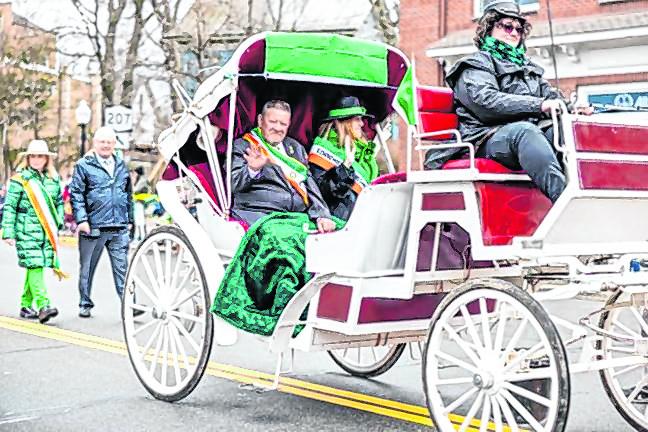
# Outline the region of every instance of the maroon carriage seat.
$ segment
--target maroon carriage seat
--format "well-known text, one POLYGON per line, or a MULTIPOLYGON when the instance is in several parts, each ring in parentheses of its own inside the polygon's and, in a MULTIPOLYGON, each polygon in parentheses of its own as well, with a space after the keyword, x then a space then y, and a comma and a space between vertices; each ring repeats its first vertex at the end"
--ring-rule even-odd
MULTIPOLYGON (((196 176, 208 195, 213 200, 216 205, 220 205, 219 200, 215 191, 215 187, 212 175, 208 163, 201 163, 189 167, 189 170, 196 175, 196 176)), ((230 216, 229 220, 239 223, 243 228, 246 232, 249 228, 249 225, 244 221, 233 218, 230 216)))
MULTIPOLYGON (((502 181, 474 181, 475 187, 480 204, 480 215, 483 241, 485 245, 510 245, 515 236, 530 236, 535 232, 551 207, 551 202, 531 182, 509 181, 502 179, 502 181)), ((427 133, 458 128, 458 117, 454 111, 452 90, 445 87, 417 86, 417 99, 419 114, 418 133, 427 133)), ((482 158, 475 158, 475 168, 482 174, 524 174, 524 171, 514 171, 493 160, 482 158)), ((445 170, 470 168, 470 160, 466 158, 447 161, 441 169, 445 170)), ((428 141, 447 141, 452 139, 454 135, 448 134, 424 139, 428 141)))

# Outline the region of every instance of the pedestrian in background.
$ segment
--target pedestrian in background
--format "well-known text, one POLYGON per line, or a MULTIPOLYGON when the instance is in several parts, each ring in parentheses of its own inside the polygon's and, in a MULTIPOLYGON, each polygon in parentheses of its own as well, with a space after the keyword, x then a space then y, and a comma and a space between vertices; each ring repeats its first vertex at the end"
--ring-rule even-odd
POLYGON ((133 222, 132 186, 128 170, 123 160, 115 155, 116 134, 110 127, 101 127, 95 133, 93 139, 93 149, 76 163, 70 189, 70 193, 74 217, 78 225, 80 262, 79 289, 80 298, 79 307, 79 317, 89 318, 94 304, 91 299, 93 276, 104 248, 108 250, 116 292, 122 298, 127 268, 127 257, 129 245, 129 228, 133 222))
POLYGON ((24 318, 37 319, 43 323, 58 315, 58 310, 51 306, 44 279, 44 268, 53 268, 59 279, 67 276, 61 271, 57 251, 58 230, 63 227, 63 206, 60 180, 53 163, 54 153, 49 152, 46 141, 34 140, 29 143, 28 150, 21 155, 24 159, 19 165, 17 174, 11 178, 5 204, 2 224, 3 238, 8 245, 16 246, 19 266, 27 269, 21 303, 20 316, 24 318), (34 302, 39 312, 33 309, 34 302))

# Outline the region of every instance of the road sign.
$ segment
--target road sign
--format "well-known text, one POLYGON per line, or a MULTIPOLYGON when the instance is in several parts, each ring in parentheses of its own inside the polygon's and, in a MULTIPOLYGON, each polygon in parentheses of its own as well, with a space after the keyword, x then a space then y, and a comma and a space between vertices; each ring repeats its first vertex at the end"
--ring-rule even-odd
POLYGON ((104 111, 105 125, 111 127, 116 133, 124 132, 128 132, 132 131, 132 109, 122 105, 112 106, 106 107, 104 111))

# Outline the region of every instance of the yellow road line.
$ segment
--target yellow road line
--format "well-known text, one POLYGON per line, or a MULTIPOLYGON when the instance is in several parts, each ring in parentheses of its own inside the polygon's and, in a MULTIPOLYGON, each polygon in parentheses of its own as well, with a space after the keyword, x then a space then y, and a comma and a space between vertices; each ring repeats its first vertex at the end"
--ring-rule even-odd
MULTIPOLYGON (((359 410, 418 424, 432 426, 426 407, 404 403, 322 385, 286 377, 281 377, 278 390, 285 393, 359 410)), ((63 342, 79 346, 122 355, 128 355, 125 343, 105 338, 12 318, 0 316, 0 327, 13 331, 63 342)), ((269 386, 274 379, 274 375, 254 370, 247 369, 236 366, 209 361, 205 373, 209 375, 247 384, 258 384, 269 386)), ((450 415, 450 419, 457 429, 463 420, 461 416, 450 415)), ((479 421, 474 420, 470 423, 474 428, 468 427, 468 431, 478 431, 479 421)))

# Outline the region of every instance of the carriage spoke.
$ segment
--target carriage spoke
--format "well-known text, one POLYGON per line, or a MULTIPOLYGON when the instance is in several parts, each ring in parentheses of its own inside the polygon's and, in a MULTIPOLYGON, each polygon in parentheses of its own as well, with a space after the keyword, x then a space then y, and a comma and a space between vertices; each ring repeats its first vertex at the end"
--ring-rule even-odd
POLYGON ((519 427, 511 409, 508 403, 504 398, 504 397, 499 394, 495 397, 502 412, 503 412, 506 423, 512 432, 519 432, 519 427))
POLYGON ((461 406, 469 399, 478 391, 478 387, 474 387, 468 391, 454 401, 443 410, 443 415, 447 415, 452 414, 455 409, 461 406))
POLYGON ((536 393, 532 392, 517 385, 506 382, 503 385, 503 387, 525 398, 533 401, 546 407, 550 407, 551 403, 551 400, 547 398, 536 393))
POLYGON ((169 312, 170 315, 174 317, 188 320, 193 322, 200 323, 201 323, 203 318, 192 315, 181 312, 176 310, 173 310, 169 312))
POLYGON ((186 329, 182 324, 176 317, 172 316, 170 316, 170 318, 169 322, 173 324, 187 340, 194 349, 197 354, 200 353, 200 346, 196 344, 196 343, 186 329))
POLYGON ((441 351, 437 351, 433 353, 433 354, 441 358, 465 369, 476 374, 480 372, 476 367, 465 362, 449 354, 445 353, 441 351))
POLYGON ((493 351, 498 352, 501 350, 507 321, 508 319, 507 314, 503 310, 507 303, 501 302, 501 306, 499 309, 499 321, 497 325, 497 328, 495 340, 493 347, 493 351))
MULTIPOLYGON (((140 261, 141 261, 144 267, 145 272, 149 281, 151 288, 156 294, 161 291, 161 287, 157 279, 154 275, 149 262, 146 254, 142 254, 140 257, 140 261)), ((154 295, 150 290, 147 294, 152 301, 159 304, 160 300, 159 295, 154 295)), ((135 281, 143 282, 135 273, 133 276, 135 281)), ((141 285, 145 286, 144 284, 141 285)))
POLYGON ((499 404, 495 397, 490 396, 489 398, 492 406, 493 419, 495 426, 495 432, 503 432, 502 412, 501 412, 499 404))
POLYGON ((158 285, 160 289, 160 297, 164 297, 167 290, 164 272, 162 265, 162 261, 161 259, 159 247, 153 247, 152 249, 153 251, 154 261, 157 279, 158 285))
POLYGON ((627 348, 619 346, 611 346, 607 348, 607 351, 614 352, 616 352, 628 354, 635 354, 636 350, 632 348, 627 348))
POLYGON ((460 310, 465 323, 466 323, 467 331, 472 339, 475 346, 479 352, 483 354, 484 347, 481 343, 474 324, 472 317, 467 309, 466 304, 460 306, 460 310))
POLYGON ((140 355, 140 360, 144 360, 148 352, 160 331, 162 326, 162 322, 158 320, 152 321, 157 323, 157 326, 152 333, 144 347, 140 355))
POLYGON ((372 355, 374 363, 376 363, 378 360, 374 347, 370 347, 370 351, 372 355))
POLYGON ((646 323, 646 321, 635 307, 631 307, 630 309, 632 313, 636 319, 639 323, 644 334, 648 334, 648 323, 646 323))
POLYGON ((492 350, 492 342, 490 330, 489 320, 486 299, 482 297, 479 301, 480 312, 483 337, 483 344, 486 350, 492 350))
POLYGON ((484 391, 480 391, 474 401, 464 419, 459 429, 459 432, 465 432, 468 427, 475 416, 478 410, 481 405, 484 398, 484 391))
POLYGON ((137 286, 141 288, 143 292, 153 303, 157 305, 159 304, 159 300, 153 293, 145 283, 135 274, 133 274, 133 280, 137 286))
POLYGON ((150 321, 145 324, 142 325, 138 328, 134 330, 133 335, 134 336, 135 336, 145 330, 156 324, 160 324, 160 320, 151 319, 150 321))
POLYGON ((545 355, 546 349, 544 346, 544 342, 541 341, 532 347, 531 349, 527 350, 521 355, 517 357, 509 364, 505 366, 503 373, 507 373, 511 371, 515 367, 517 366, 523 361, 543 348, 543 351, 541 351, 541 355, 545 355))
POLYGON ((530 372, 514 372, 504 375, 503 379, 509 382, 517 382, 535 380, 548 379, 552 379, 552 374, 549 368, 540 368, 530 372))
POLYGON ((507 345, 504 351, 500 357, 501 364, 505 364, 506 360, 514 349, 518 342, 522 334, 526 328, 528 322, 528 318, 525 318, 516 331, 507 345))
POLYGON ((168 357, 169 341, 168 326, 165 326, 163 330, 163 338, 162 353, 161 376, 161 382, 164 386, 168 384, 167 377, 168 379, 168 357))
POLYGON ((491 401, 490 396, 486 395, 484 401, 480 423, 480 427, 479 432, 487 432, 489 427, 489 421, 491 414, 491 401))
POLYGON ((479 366, 480 361, 476 354, 464 340, 460 338, 460 337, 454 330, 454 329, 445 323, 443 323, 442 328, 444 330, 448 333, 450 337, 459 347, 464 353, 468 356, 475 366, 479 366))
MULTIPOLYGON (((202 291, 202 287, 198 287, 174 303, 173 302, 172 306, 169 308, 173 310, 176 309, 186 302, 191 299, 202 291)), ((183 290, 179 290, 180 293, 183 290)))
POLYGON ((181 373, 179 363, 179 359, 178 348, 172 333, 174 327, 170 326, 167 329, 169 336, 169 347, 172 353, 173 359, 173 364, 175 383, 176 386, 181 383, 181 373))
POLYGON ((181 266, 182 266, 185 253, 185 249, 182 245, 178 245, 178 252, 176 257, 176 261, 172 275, 171 284, 171 289, 175 288, 177 281, 177 277, 178 277, 181 266))
POLYGON ((190 370, 189 359, 186 353, 186 351, 182 342, 178 331, 174 325, 170 325, 170 332, 175 342, 176 347, 180 352, 183 363, 186 370, 188 371, 190 370))
POLYGON ((436 380, 435 383, 437 386, 450 385, 464 384, 468 384, 473 382, 473 377, 462 377, 458 378, 453 378, 436 380))
POLYGON ((165 285, 168 291, 172 293, 171 288, 171 266, 172 250, 172 246, 171 241, 167 239, 165 243, 166 244, 165 253, 165 285))
POLYGON ((541 432, 545 430, 545 429, 529 411, 520 403, 518 399, 513 396, 508 390, 502 389, 500 393, 507 401, 526 421, 533 429, 535 431, 541 432))
POLYGON ((162 344, 164 337, 164 330, 163 327, 158 336, 155 350, 151 360, 151 364, 149 370, 149 374, 153 376, 157 366, 158 360, 159 355, 160 355, 162 344))
POLYGON ((180 294, 180 293, 184 291, 184 287, 192 274, 195 270, 195 266, 193 264, 187 268, 185 273, 182 278, 180 283, 176 288, 176 293, 173 300, 175 301, 180 294))
POLYGON ((642 337, 637 333, 629 328, 619 321, 615 319, 612 321, 612 325, 626 332, 626 334, 630 336, 638 339, 642 337))

